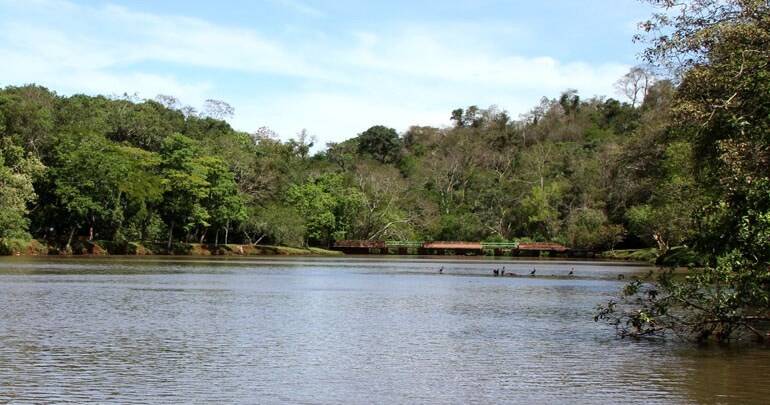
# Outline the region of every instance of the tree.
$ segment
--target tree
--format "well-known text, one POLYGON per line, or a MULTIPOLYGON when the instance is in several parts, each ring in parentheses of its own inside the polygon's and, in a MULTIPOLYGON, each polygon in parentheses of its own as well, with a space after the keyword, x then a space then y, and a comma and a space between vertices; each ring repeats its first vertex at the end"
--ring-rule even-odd
POLYGON ((335 174, 326 174, 305 183, 292 185, 287 192, 287 202, 303 216, 307 227, 307 237, 310 242, 328 245, 335 239, 345 239, 350 231, 355 217, 363 202, 364 198, 360 191, 346 185, 342 176, 335 174))
POLYGON ((563 181, 556 181, 538 186, 533 186, 530 191, 530 194, 523 199, 521 207, 526 218, 528 233, 538 239, 545 240, 551 240, 558 234, 561 224, 558 208, 558 204, 564 192, 565 184, 563 181))
POLYGON ((455 122, 455 126, 457 127, 461 127, 465 126, 464 119, 464 109, 460 108, 459 108, 452 111, 450 120, 455 122))
POLYGON ((169 109, 156 101, 148 100, 139 103, 124 99, 112 100, 108 107, 109 113, 107 118, 110 128, 108 133, 104 135, 111 140, 118 142, 126 142, 136 147, 155 152, 160 150, 166 137, 174 133, 181 132, 185 125, 185 117, 182 112, 169 109))
POLYGON ((637 66, 630 69, 630 71, 623 76, 615 83, 615 87, 618 93, 626 97, 630 100, 632 107, 636 107, 638 102, 642 101, 646 98, 650 88, 654 82, 654 77, 649 71, 642 67, 637 66))
POLYGON ((159 94, 155 97, 155 101, 164 106, 165 108, 173 110, 181 110, 181 103, 176 97, 169 95, 159 94))
POLYGON ((211 99, 206 99, 204 105, 203 112, 203 116, 216 119, 221 120, 232 117, 235 111, 233 107, 229 104, 223 101, 219 100, 211 99))
POLYGON ((38 159, 25 153, 22 148, 11 144, 8 139, 0 139, 0 238, 27 238, 29 221, 27 217, 29 211, 27 207, 36 200, 37 196, 33 187, 33 182, 43 173, 44 167, 38 159))
POLYGON ((507 112, 499 112, 496 106, 490 106, 487 110, 480 109, 477 105, 472 105, 465 109, 459 108, 452 111, 450 119, 455 122, 455 128, 480 128, 486 125, 487 123, 506 124, 509 118, 507 112))
MULTIPOLYGON (((208 185, 208 194, 202 203, 209 214, 211 224, 216 227, 215 234, 215 244, 219 244, 219 231, 224 230, 224 244, 228 243, 229 232, 232 224, 243 220, 246 216, 243 197, 239 194, 237 185, 234 176, 223 160, 213 157, 205 157, 200 159, 200 164, 206 168, 206 181, 208 185)), ((200 241, 206 236, 204 231, 200 241)))
POLYGON ((674 70, 681 83, 676 93, 672 130, 693 142, 697 179, 709 197, 700 210, 694 247, 706 257, 706 267, 692 270, 683 278, 667 273, 653 280, 634 282, 627 286, 619 298, 602 307, 596 317, 614 324, 622 336, 648 336, 671 332, 699 341, 714 339, 722 342, 746 336, 765 341, 770 335, 770 164, 770 79, 767 73, 770 56, 770 4, 759 0, 693 0, 682 3, 654 0, 653 4, 663 6, 674 16, 658 14, 644 25, 646 32, 653 34, 646 57, 674 70))
POLYGON ((52 135, 55 124, 55 110, 57 102, 56 94, 42 87, 33 85, 6 88, 0 98, 0 118, 3 122, 0 126, 6 136, 10 137, 16 144, 33 153, 40 159, 52 140, 52 135))
POLYGON ((687 142, 671 142, 658 161, 658 170, 653 189, 650 192, 650 198, 644 203, 630 207, 626 212, 626 216, 631 232, 640 238, 654 243, 662 253, 666 253, 670 247, 681 245, 691 240, 696 234, 696 211, 704 205, 703 192, 696 183, 693 164, 695 160, 691 145, 687 142))
POLYGON ((287 142, 288 146, 292 149, 294 153, 302 159, 306 159, 308 157, 310 150, 314 145, 316 139, 314 135, 310 135, 307 130, 303 128, 296 136, 295 138, 291 139, 287 142))
POLYGON ((414 234, 411 224, 413 219, 404 208, 408 204, 404 200, 403 190, 406 188, 406 184, 396 168, 383 165, 368 160, 358 164, 354 171, 355 184, 362 194, 362 206, 357 215, 351 231, 351 236, 357 239, 386 239, 407 240, 414 234))
POLYGON ((48 177, 39 185, 44 192, 41 196, 44 216, 42 225, 45 229, 51 227, 67 232, 66 247, 70 246, 73 238, 83 227, 87 227, 89 240, 93 240, 101 230, 100 236, 111 239, 120 232, 126 217, 140 220, 148 205, 160 198, 160 178, 154 173, 159 160, 155 154, 136 148, 114 144, 102 136, 95 134, 61 134, 54 149, 48 177))
POLYGON ((603 211, 589 208, 581 208, 572 211, 566 221, 566 228, 565 232, 568 245, 573 248, 594 249, 608 247, 611 249, 624 238, 625 231, 622 226, 610 224, 606 215, 603 211))
POLYGON ((305 244, 306 227, 304 218, 296 209, 280 204, 273 203, 265 207, 251 206, 247 208, 245 219, 240 224, 240 230, 245 233, 246 239, 250 244, 258 244, 267 242, 272 244, 299 247, 305 244))
POLYGON ((209 195, 210 184, 207 180, 209 169, 199 157, 201 155, 199 147, 196 142, 180 134, 175 134, 166 139, 161 150, 161 172, 164 182, 164 201, 161 211, 165 221, 168 225, 168 237, 167 246, 170 250, 173 239, 174 231, 177 226, 186 231, 188 240, 192 230, 198 227, 209 227, 210 214, 204 205, 204 201, 209 195))
POLYGON ((559 99, 559 103, 565 115, 570 115, 578 110, 580 106, 580 97, 577 90, 573 89, 569 89, 561 94, 559 99))
POLYGON ((400 159, 401 153, 401 141, 397 133, 394 129, 379 125, 369 128, 358 136, 358 151, 362 154, 367 154, 376 160, 382 163, 391 163, 396 162, 400 159))

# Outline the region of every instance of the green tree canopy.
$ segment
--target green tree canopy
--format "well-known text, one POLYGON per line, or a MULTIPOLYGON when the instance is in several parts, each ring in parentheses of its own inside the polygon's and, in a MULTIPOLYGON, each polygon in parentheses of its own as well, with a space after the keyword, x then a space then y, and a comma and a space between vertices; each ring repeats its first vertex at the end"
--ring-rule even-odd
MULTIPOLYGON (((759 340, 766 340, 770 331, 770 140, 770 78, 768 67, 770 56, 770 4, 759 0, 692 0, 682 4, 670 2, 652 1, 666 7, 673 17, 660 13, 645 26, 654 36, 647 56, 682 75, 673 106, 674 117, 670 130, 693 144, 698 183, 708 197, 701 205, 697 218, 696 249, 707 258, 704 269, 692 269, 684 279, 667 274, 649 283, 634 282, 626 288, 619 302, 610 302, 598 315, 615 324, 622 335, 647 336, 671 331, 696 340, 715 339, 722 342, 748 335, 759 340)), ((673 197, 682 200, 690 199, 696 194, 688 190, 673 197)), ((683 182, 675 176, 670 183, 677 189, 683 182)), ((652 210, 644 209, 650 213, 641 216, 654 217, 652 210)))
POLYGON ((369 154, 373 158, 383 163, 392 163, 398 161, 401 155, 401 141, 397 133, 394 129, 379 125, 369 128, 358 136, 358 149, 359 153, 369 154))
POLYGON ((9 139, 0 139, 0 238, 23 238, 28 236, 29 216, 28 205, 35 202, 37 197, 33 185, 34 181, 43 173, 44 167, 37 158, 27 155, 21 148, 10 143, 9 139))

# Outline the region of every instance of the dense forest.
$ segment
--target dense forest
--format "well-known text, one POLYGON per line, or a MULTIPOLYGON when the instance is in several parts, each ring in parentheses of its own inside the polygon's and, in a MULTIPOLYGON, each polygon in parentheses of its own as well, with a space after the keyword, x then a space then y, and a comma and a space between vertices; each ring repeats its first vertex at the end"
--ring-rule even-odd
POLYGON ((82 95, 62 96, 40 86, 7 87, 0 92, 1 181, 0 238, 40 238, 66 246, 74 239, 219 243, 251 243, 325 246, 338 239, 437 240, 501 240, 527 239, 557 241, 573 247, 603 249, 622 244, 665 248, 683 243, 691 231, 690 212, 698 194, 692 181, 691 144, 666 133, 665 126, 674 88, 668 80, 655 80, 650 73, 636 67, 617 84, 629 93, 626 101, 600 97, 585 99, 571 89, 553 99, 545 98, 527 114, 515 120, 494 106, 484 109, 473 106, 446 113, 453 123, 451 128, 413 127, 401 134, 378 124, 350 139, 311 155, 312 139, 304 132, 286 143, 265 127, 253 133, 234 131, 224 119, 233 111, 226 103, 209 100, 201 114, 166 95, 152 100, 82 95))

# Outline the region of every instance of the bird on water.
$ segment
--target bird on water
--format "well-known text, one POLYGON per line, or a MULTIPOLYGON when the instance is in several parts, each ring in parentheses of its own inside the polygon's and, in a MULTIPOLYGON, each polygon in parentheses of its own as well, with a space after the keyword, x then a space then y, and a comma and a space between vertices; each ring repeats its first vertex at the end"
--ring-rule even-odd
POLYGON ((536 270, 534 267, 533 269, 530 273, 531 276, 534 276, 536 272, 536 270))

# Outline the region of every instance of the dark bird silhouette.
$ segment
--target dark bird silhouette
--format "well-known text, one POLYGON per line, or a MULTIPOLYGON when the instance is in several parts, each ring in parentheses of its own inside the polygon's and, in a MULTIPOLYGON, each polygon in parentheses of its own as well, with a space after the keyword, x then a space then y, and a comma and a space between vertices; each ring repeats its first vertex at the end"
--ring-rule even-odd
POLYGON ((531 276, 534 276, 536 272, 536 269, 533 268, 533 269, 530 273, 531 276))
POLYGON ((621 280, 625 278, 626 277, 622 274, 618 274, 618 280, 621 280))
POLYGON ((438 272, 439 274, 443 274, 444 267, 442 266, 439 270, 438 272))
POLYGON ((571 276, 574 274, 574 268, 571 268, 570 272, 567 274, 571 276))
POLYGON ((494 269, 493 271, 493 275, 496 276, 500 275, 499 274, 499 270, 498 269, 494 269))

